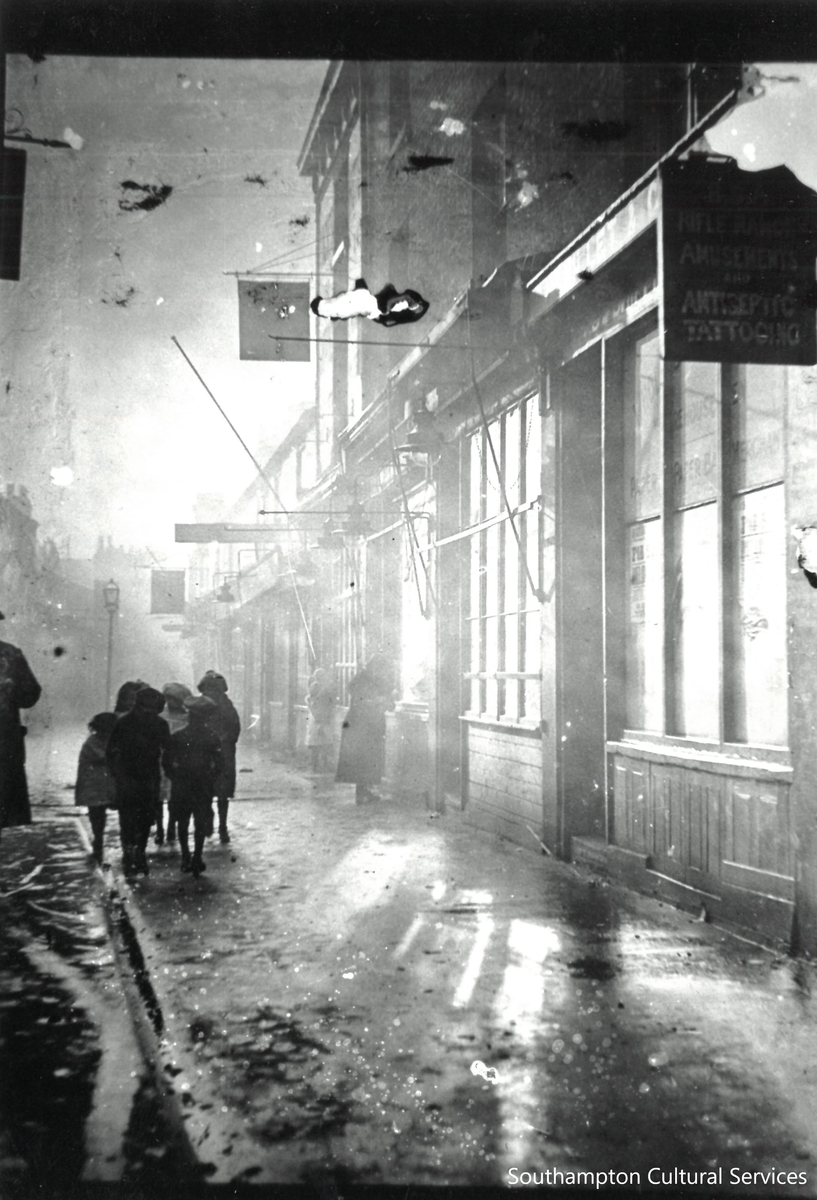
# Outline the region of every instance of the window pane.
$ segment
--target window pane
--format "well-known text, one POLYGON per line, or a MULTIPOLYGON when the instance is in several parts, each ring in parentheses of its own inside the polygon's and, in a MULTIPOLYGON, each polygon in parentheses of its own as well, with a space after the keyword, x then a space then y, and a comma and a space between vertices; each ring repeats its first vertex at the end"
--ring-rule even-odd
POLYGON ((486 553, 484 568, 487 586, 487 599, 485 612, 495 616, 498 609, 498 589, 500 558, 500 540, 499 523, 485 530, 486 553))
POLYGON ((763 485, 782 478, 784 469, 783 452, 783 418, 785 374, 778 366, 758 365, 747 365, 739 368, 740 379, 738 396, 733 403, 732 416, 732 442, 735 490, 746 489, 763 485))
POLYGON ((718 540, 717 535, 717 505, 711 504, 677 514, 675 531, 678 550, 673 600, 676 636, 676 732, 682 735, 712 739, 720 738, 719 705, 719 665, 720 661, 718 540))
POLYGON ((516 508, 520 502, 520 452, 521 408, 518 406, 505 415, 505 486, 509 504, 512 509, 516 508))
POLYGON ((628 581, 628 634, 626 652, 626 721, 630 728, 663 732, 663 562, 660 518, 652 521, 631 526, 629 532, 628 581))
POLYGON ((478 616, 481 611, 480 596, 482 579, 481 570, 481 556, 480 552, 482 540, 481 535, 471 536, 470 543, 470 616, 478 616))
POLYGON ((489 426, 493 449, 488 445, 487 436, 483 444, 483 450, 487 475, 486 517, 498 515, 502 508, 501 496, 497 472, 494 463, 494 452, 499 461, 501 448, 499 423, 494 421, 489 426))
MULTIPOLYGON (((535 588, 541 586, 542 569, 539 560, 539 531, 542 518, 540 513, 534 510, 525 515, 523 520, 520 524, 520 537, 526 548, 527 572, 523 568, 523 578, 521 595, 523 599, 523 607, 529 606, 534 599, 530 581, 527 574, 529 570, 535 588)), ((551 573, 555 554, 555 549, 553 545, 543 548, 551 573)), ((552 520, 550 525, 552 529, 552 520)))
POLYGON ((672 410, 673 440, 674 507, 678 508, 716 498, 718 486, 718 408, 720 401, 720 363, 679 363, 675 367, 675 384, 672 410))
POLYGON ((481 433, 477 433, 471 439, 470 486, 470 524, 477 524, 481 519, 482 472, 482 464, 480 450, 481 433))
POLYGON ((540 627, 540 611, 536 609, 525 613, 524 617, 525 625, 525 660, 524 671, 529 672, 537 672, 541 670, 540 627))
POLYGON ((535 395, 527 399, 525 406, 525 493, 521 500, 528 502, 537 498, 541 493, 541 439, 542 435, 541 420, 539 412, 539 396, 535 395))
MULTIPOLYGON (((504 611, 509 613, 518 611, 519 605, 519 554, 517 540, 508 521, 505 532, 504 565, 505 584, 504 589, 504 611)), ((516 518, 517 529, 521 537, 520 519, 516 518)))
POLYGON ((626 359, 625 374, 625 409, 624 407, 627 487, 625 514, 630 520, 656 515, 660 509, 662 472, 661 427, 661 369, 658 333, 653 333, 636 341, 626 359))
POLYGON ((737 584, 735 691, 736 740, 771 745, 787 745, 786 572, 786 541, 783 485, 777 485, 736 500, 734 512, 735 577, 737 584))
MULTIPOLYGON (((498 621, 496 617, 486 618, 485 624, 486 644, 485 650, 486 658, 485 668, 488 673, 495 673, 498 668, 498 621)), ((486 681, 485 713, 490 716, 496 716, 498 712, 498 699, 497 682, 495 675, 486 681)))
POLYGON ((541 682, 539 679, 529 680, 525 680, 525 708, 524 715, 527 720, 538 721, 541 719, 541 682))
MULTIPOLYGON (((481 623, 477 620, 471 620, 470 625, 471 655, 471 671, 476 672, 481 669, 480 655, 481 639, 481 623)), ((480 711, 481 689, 480 679, 470 679, 470 710, 477 713, 480 711)))

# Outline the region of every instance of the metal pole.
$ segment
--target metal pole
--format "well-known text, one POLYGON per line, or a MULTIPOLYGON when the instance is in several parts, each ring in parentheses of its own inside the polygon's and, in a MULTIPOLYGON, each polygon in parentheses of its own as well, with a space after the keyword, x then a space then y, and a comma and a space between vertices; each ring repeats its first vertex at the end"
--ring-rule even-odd
POLYGON ((111 710, 112 661, 113 639, 113 619, 116 611, 111 608, 109 611, 109 623, 108 640, 107 663, 106 698, 106 705, 108 710, 111 710))

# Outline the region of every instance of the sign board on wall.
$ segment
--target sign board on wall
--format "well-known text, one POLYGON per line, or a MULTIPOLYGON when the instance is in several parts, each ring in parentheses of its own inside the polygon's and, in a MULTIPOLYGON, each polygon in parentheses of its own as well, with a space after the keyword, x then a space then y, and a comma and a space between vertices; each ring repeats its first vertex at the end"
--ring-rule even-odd
POLYGON ((246 360, 270 360, 307 363, 310 359, 310 330, 309 283, 261 280, 238 280, 240 358, 246 360))
POLYGON ((691 157, 687 160, 670 160, 661 167, 664 324, 664 355, 668 360, 809 365, 817 362, 817 311, 815 307, 815 258, 817 254, 817 194, 801 183, 785 166, 757 172, 742 171, 733 160, 691 157))

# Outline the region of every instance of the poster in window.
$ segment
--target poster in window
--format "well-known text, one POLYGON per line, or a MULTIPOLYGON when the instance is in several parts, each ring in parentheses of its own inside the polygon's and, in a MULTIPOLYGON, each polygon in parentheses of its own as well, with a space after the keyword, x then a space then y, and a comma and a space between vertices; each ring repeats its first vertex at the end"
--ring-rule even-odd
POLYGON ((238 284, 239 330, 240 356, 242 360, 294 362, 308 362, 310 358, 310 330, 309 285, 305 282, 265 281, 240 279, 238 284))

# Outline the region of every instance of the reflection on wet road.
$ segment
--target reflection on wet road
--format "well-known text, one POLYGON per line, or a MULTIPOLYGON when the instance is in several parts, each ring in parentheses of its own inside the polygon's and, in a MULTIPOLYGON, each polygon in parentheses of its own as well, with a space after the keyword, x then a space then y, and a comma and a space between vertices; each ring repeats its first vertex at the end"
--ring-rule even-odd
POLYGON ((438 821, 385 804, 375 812, 356 810, 340 788, 236 803, 232 846, 210 848, 207 875, 196 882, 180 877, 173 850, 157 851, 150 879, 133 887, 134 921, 142 922, 168 1028, 168 1055, 177 1057, 190 1097, 188 1129, 217 1181, 231 1178, 294 1181, 316 1166, 365 1183, 507 1184, 511 1168, 641 1172, 654 1168, 802 1171, 814 1181, 815 1038, 811 997, 797 979, 798 967, 675 911, 602 885, 572 868, 486 839, 454 818, 438 821), (471 1070, 476 1061, 497 1078, 471 1070))

